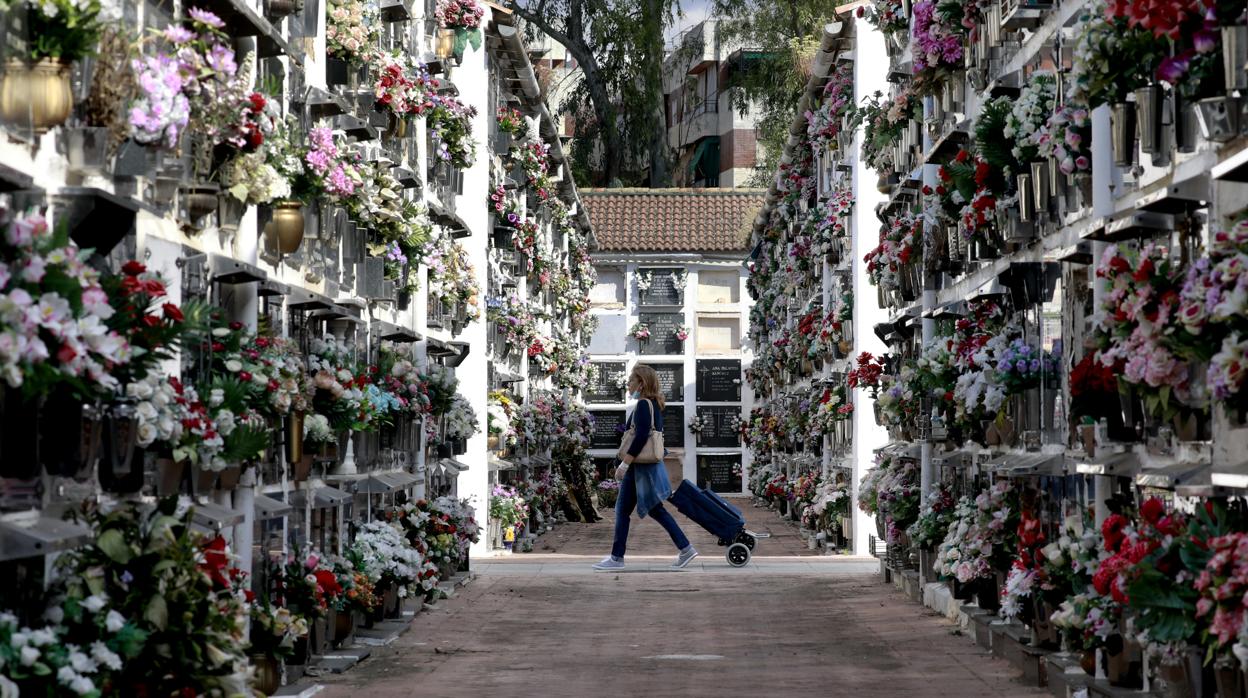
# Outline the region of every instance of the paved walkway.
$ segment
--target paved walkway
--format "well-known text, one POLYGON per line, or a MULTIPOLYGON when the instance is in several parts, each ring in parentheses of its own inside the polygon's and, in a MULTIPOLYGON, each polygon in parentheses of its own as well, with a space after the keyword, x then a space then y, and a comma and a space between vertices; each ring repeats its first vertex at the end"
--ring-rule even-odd
POLYGON ((899 696, 907 698, 1044 696, 1044 692, 1014 684, 1012 667, 990 656, 943 619, 912 603, 879 580, 877 563, 852 558, 810 555, 790 527, 767 511, 748 509, 752 530, 769 530, 777 537, 759 542, 758 555, 747 569, 730 569, 713 540, 693 536, 692 523, 685 528, 704 555, 691 571, 666 571, 672 545, 660 528, 647 520, 635 529, 628 573, 591 573, 586 570, 609 546, 612 524, 565 525, 544 536, 533 553, 473 562, 479 577, 449 600, 418 616, 410 632, 345 675, 320 678, 327 688, 321 696, 567 696, 899 696))

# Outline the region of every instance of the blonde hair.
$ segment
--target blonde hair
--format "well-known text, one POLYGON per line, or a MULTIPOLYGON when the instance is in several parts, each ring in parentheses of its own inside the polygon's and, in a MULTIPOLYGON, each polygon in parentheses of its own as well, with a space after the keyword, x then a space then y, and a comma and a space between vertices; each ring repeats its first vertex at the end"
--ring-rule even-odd
POLYGON ((631 386, 635 382, 640 384, 639 390, 642 399, 654 399, 661 409, 665 407, 665 400, 661 391, 657 373, 654 369, 647 365, 639 364, 634 367, 629 382, 631 386))

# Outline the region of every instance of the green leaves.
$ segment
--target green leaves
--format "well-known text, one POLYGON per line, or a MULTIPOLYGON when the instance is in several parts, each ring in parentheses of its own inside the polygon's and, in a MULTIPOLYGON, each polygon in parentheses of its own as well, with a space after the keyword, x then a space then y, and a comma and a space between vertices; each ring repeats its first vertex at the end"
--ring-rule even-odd
POLYGON ((114 562, 124 565, 132 558, 133 552, 122 533, 116 529, 109 529, 100 534, 96 541, 97 547, 114 562))
POLYGON ((144 619, 158 630, 162 631, 166 630, 168 623, 168 610, 165 598, 161 595, 157 594, 150 599, 144 612, 144 619))
POLYGON ((981 157, 992 166, 1001 170, 1019 171, 1019 164, 1012 154, 1013 142, 1004 135, 1012 104, 1007 98, 998 98, 988 102, 984 107, 975 125, 976 142, 981 157))

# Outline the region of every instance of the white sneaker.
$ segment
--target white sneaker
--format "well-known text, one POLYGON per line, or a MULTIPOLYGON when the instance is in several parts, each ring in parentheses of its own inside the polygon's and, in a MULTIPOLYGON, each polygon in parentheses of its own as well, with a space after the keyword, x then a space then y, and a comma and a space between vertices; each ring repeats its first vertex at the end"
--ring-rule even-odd
POLYGON ((698 551, 691 545, 689 547, 679 553, 677 559, 670 567, 671 569, 676 570, 683 569, 695 558, 699 555, 698 551))
POLYGON ((593 569, 602 571, 623 569, 625 567, 625 563, 621 560, 617 560, 610 556, 608 556, 601 561, 593 565, 593 569))

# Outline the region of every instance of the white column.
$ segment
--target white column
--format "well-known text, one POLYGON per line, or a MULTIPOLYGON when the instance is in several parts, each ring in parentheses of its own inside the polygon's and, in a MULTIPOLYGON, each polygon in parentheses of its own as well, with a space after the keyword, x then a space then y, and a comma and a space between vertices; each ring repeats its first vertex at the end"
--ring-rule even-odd
MULTIPOLYGON (((478 284, 483 293, 487 287, 488 211, 483 202, 487 201, 489 186, 488 133, 493 114, 488 113, 489 79, 486 68, 486 50, 484 46, 480 50, 466 49, 461 66, 455 70, 454 80, 465 103, 478 109, 472 125, 472 132, 477 145, 476 163, 464 173, 463 195, 459 197, 458 214, 471 231, 472 235, 462 241, 476 274, 478 284)), ((460 380, 459 392, 468 397, 482 425, 482 431, 468 440, 467 451, 462 457, 470 469, 458 476, 458 490, 460 498, 468 498, 476 509, 476 516, 483 530, 488 530, 488 505, 489 501, 486 421, 486 402, 489 388, 487 361, 487 322, 483 319, 468 325, 457 339, 468 344, 472 351, 456 372, 460 380)), ((484 536, 471 550, 472 555, 484 555, 488 550, 488 541, 484 536)))
MULTIPOLYGON (((851 223, 854 303, 854 338, 853 357, 864 350, 879 356, 888 348, 875 336, 873 325, 888 320, 887 312, 879 307, 877 290, 870 283, 861 257, 878 244, 878 225, 874 215, 875 207, 885 198, 874 186, 878 175, 857 158, 863 144, 863 132, 860 126, 855 133, 853 183, 855 205, 851 223)), ((867 390, 854 390, 853 451, 853 499, 851 505, 854 522, 854 552, 863 556, 868 553, 868 535, 874 531, 874 520, 857 509, 858 485, 864 473, 874 466, 874 450, 887 442, 886 430, 875 423, 873 405, 867 390)), ((854 65, 856 95, 865 96, 877 91, 887 92, 885 72, 879 68, 888 64, 883 34, 864 23, 858 23, 854 65)))

